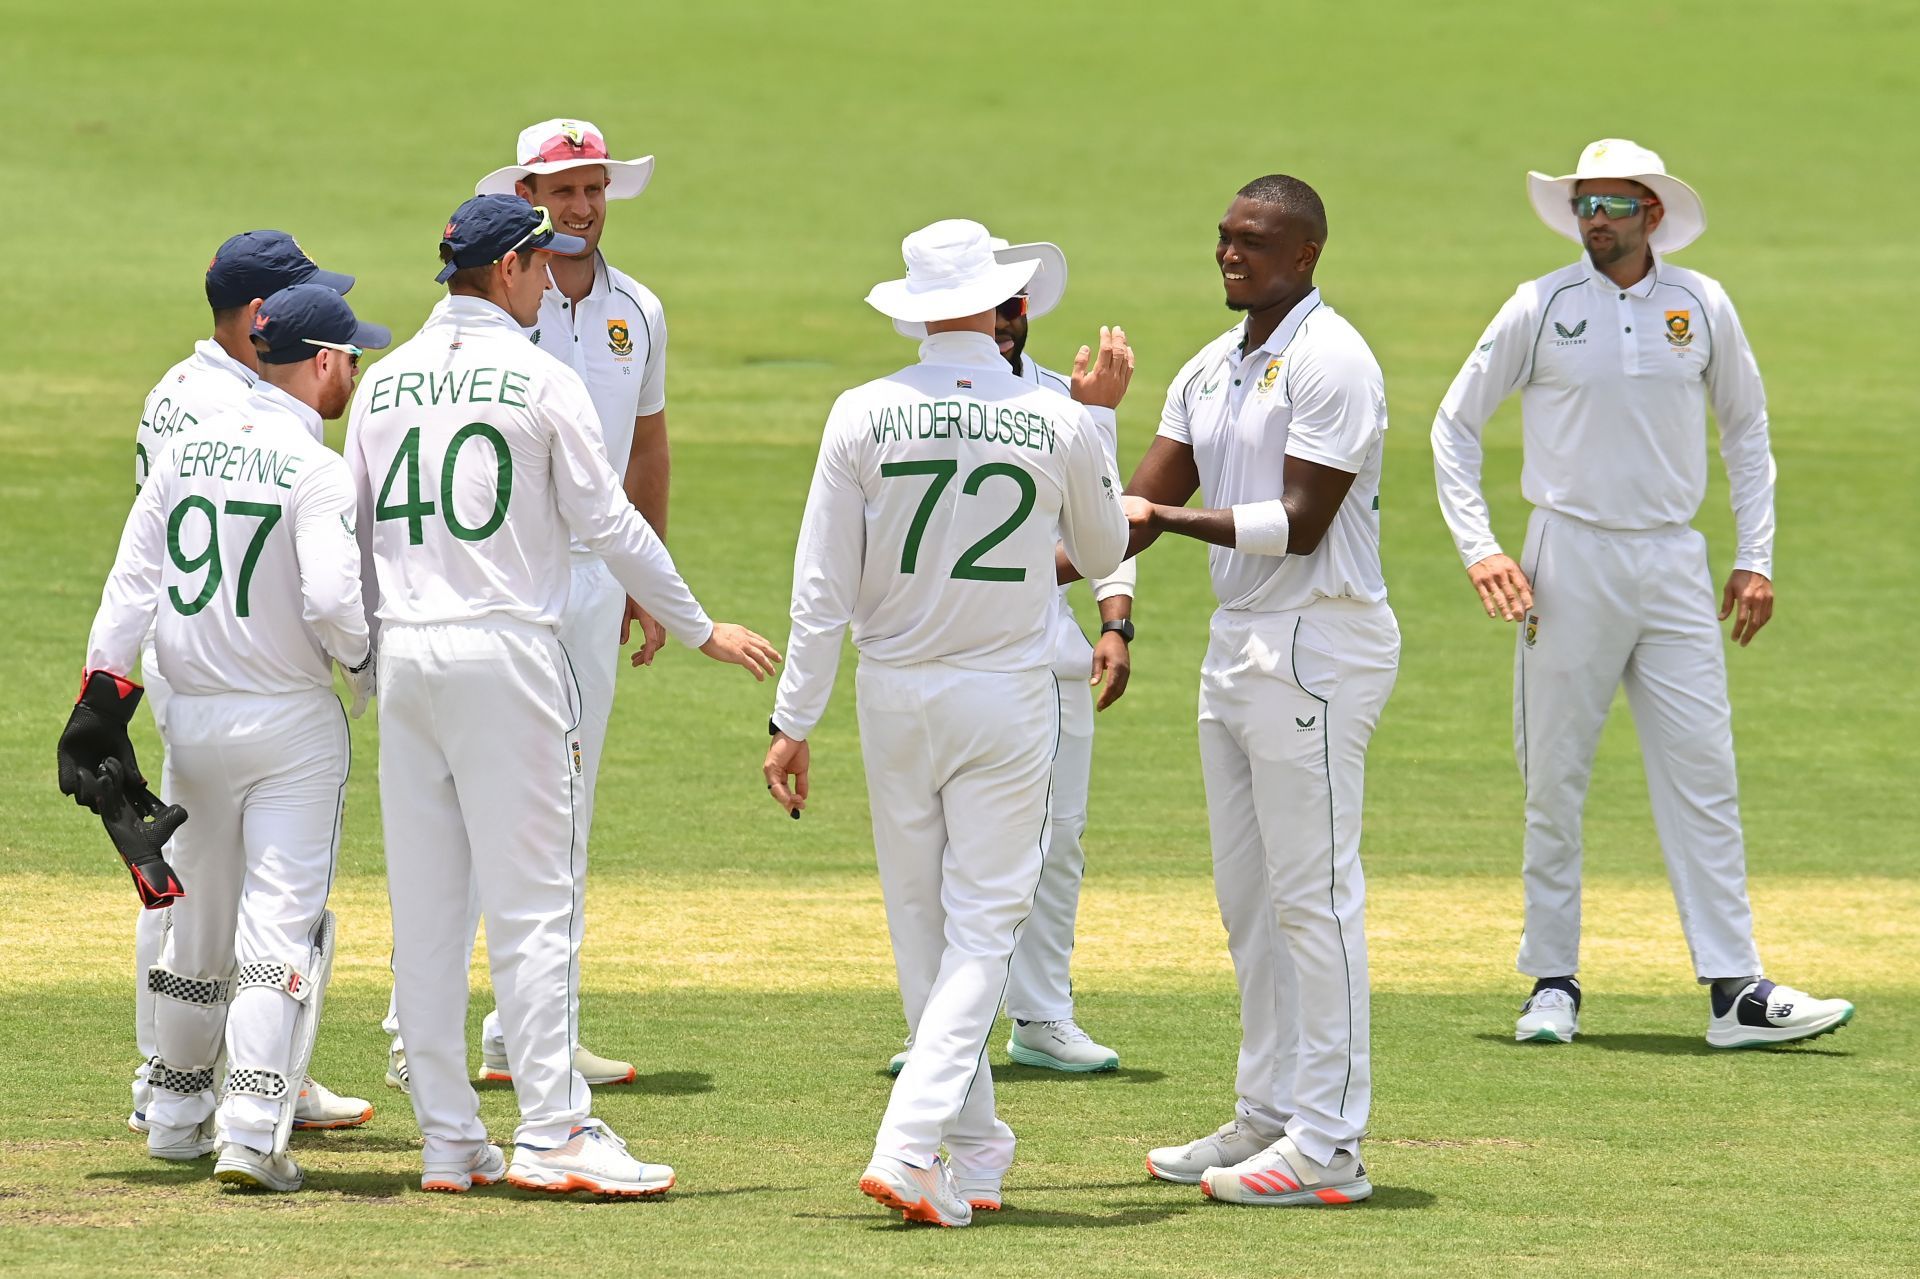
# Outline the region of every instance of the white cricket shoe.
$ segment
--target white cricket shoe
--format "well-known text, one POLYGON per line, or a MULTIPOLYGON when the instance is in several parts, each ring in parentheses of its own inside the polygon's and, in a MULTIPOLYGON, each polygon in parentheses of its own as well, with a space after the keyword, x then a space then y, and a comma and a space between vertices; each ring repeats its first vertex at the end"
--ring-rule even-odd
POLYGON ((410 1094, 410 1080, 407 1060, 404 1048, 390 1049, 389 1062, 385 1077, 386 1086, 396 1089, 404 1094, 410 1094))
POLYGON ((583 1192, 612 1197, 642 1197, 662 1195, 676 1184, 672 1167, 643 1163, 627 1153, 626 1143, 599 1119, 589 1119, 575 1129, 566 1145, 550 1150, 537 1150, 518 1145, 507 1178, 509 1184, 524 1189, 554 1193, 583 1192))
POLYGON ((132 1107, 127 1121, 128 1127, 132 1132, 143 1134, 147 1132, 146 1112, 151 1099, 151 1087, 146 1080, 147 1065, 144 1061, 134 1072, 131 1088, 132 1094, 132 1107))
POLYGON ((1014 1023, 1006 1046, 1011 1059, 1018 1064, 1075 1073, 1090 1073, 1117 1069, 1120 1061, 1116 1052, 1095 1042, 1069 1017, 1062 1020, 1014 1023))
POLYGON ((356 1127, 369 1121, 374 1115, 374 1106, 364 1098, 338 1096, 309 1074, 305 1079, 296 1104, 292 1126, 293 1130, 326 1130, 356 1127))
POLYGON ((891 1058, 889 1065, 889 1074, 896 1077, 900 1074, 907 1061, 913 1045, 913 1038, 910 1034, 905 1041, 902 1049, 891 1058))
POLYGON ((1289 1136, 1233 1166, 1209 1168, 1199 1180, 1204 1196, 1225 1202, 1269 1206, 1335 1206, 1358 1202, 1372 1196, 1373 1188, 1356 1151, 1337 1150, 1329 1164, 1315 1162, 1299 1151, 1289 1136))
POLYGON ((219 1182, 251 1189, 290 1192, 299 1190, 304 1180, 303 1169, 288 1155, 263 1153, 237 1142, 224 1142, 220 1144, 214 1175, 219 1182))
MULTIPOLYGON (((573 1066, 590 1086, 620 1085, 634 1083, 638 1072, 632 1063, 603 1057, 579 1046, 573 1054, 573 1066)), ((483 1079, 492 1082, 512 1082, 512 1075, 503 1040, 496 1047, 483 1040, 483 1079)))
POLYGON ((1003 1206, 1002 1189, 1003 1175, 982 1175, 954 1168, 950 1169, 953 1183, 958 1194, 975 1211, 1000 1211, 1003 1206))
POLYGON ((1821 999, 1795 989, 1761 978, 1748 985, 1738 996, 1724 1003, 1717 995, 1712 998, 1710 1022, 1706 1037, 1709 1045, 1718 1048, 1744 1048, 1768 1046, 1807 1039, 1833 1032, 1850 1021, 1855 1010, 1850 1002, 1839 999, 1821 999))
POLYGON ((1236 1118, 1213 1133, 1182 1146, 1157 1148, 1149 1152, 1146 1162, 1147 1172, 1155 1179, 1183 1184, 1199 1184, 1204 1173, 1211 1168, 1232 1166, 1266 1148, 1271 1143, 1252 1132, 1241 1119, 1236 1118))
POLYGON ((921 1169, 892 1156, 875 1155, 859 1181, 860 1191, 884 1206, 900 1211, 907 1222, 918 1222, 946 1227, 965 1227, 971 1223, 973 1209, 966 1199, 962 1198, 946 1165, 937 1158, 931 1168, 921 1169))
POLYGON ((421 1179, 421 1189, 428 1192, 464 1193, 474 1186, 485 1186, 497 1183, 507 1177, 507 1165, 501 1147, 486 1143, 471 1154, 466 1160, 446 1163, 427 1163, 421 1179))
POLYGON ((216 1146, 214 1115, 209 1115, 201 1124, 185 1127, 167 1127, 149 1123, 147 1130, 147 1145, 149 1156, 172 1161, 191 1161, 213 1153, 216 1146))
POLYGON ((1573 998, 1567 991, 1557 988, 1546 988, 1533 992, 1524 1003, 1515 1028, 1515 1039, 1519 1042, 1570 1043, 1575 1037, 1578 1027, 1577 1009, 1573 998))

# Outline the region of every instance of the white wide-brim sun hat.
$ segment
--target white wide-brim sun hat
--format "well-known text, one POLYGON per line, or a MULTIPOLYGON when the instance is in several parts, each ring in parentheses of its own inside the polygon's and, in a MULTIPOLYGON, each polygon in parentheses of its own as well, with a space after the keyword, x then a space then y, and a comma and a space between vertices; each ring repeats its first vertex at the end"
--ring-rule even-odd
MULTIPOLYGON (((876 284, 866 297, 867 303, 894 321, 895 329, 909 338, 925 338, 927 322, 965 317, 990 310, 1029 287, 1044 266, 1045 253, 1026 254, 1012 261, 1002 261, 985 226, 971 220, 951 219, 936 222, 905 237, 901 252, 907 271, 906 277, 876 284)), ((1049 310, 1064 289, 1065 259, 1053 245, 1021 245, 1001 251, 1049 249, 1057 260, 1059 288, 1049 300, 1049 310)))
POLYGON ((553 119, 529 127, 520 133, 516 147, 517 163, 494 170, 475 184, 475 195, 515 194, 515 183, 530 174, 548 174, 589 165, 604 166, 607 176, 607 199, 628 199, 638 196, 648 184, 655 164, 653 155, 625 161, 610 159, 602 132, 590 122, 570 119, 553 119))
POLYGON ((1665 207, 1663 219, 1650 238, 1650 248, 1662 254, 1675 252, 1694 242, 1706 229, 1706 217, 1701 199, 1689 185, 1669 175, 1659 155, 1626 139, 1603 139, 1592 143, 1581 154, 1574 174, 1554 177, 1534 170, 1527 174, 1529 198, 1537 214, 1551 229, 1578 244, 1584 244, 1578 221, 1570 205, 1576 182, 1591 179, 1628 179, 1648 187, 1665 207))

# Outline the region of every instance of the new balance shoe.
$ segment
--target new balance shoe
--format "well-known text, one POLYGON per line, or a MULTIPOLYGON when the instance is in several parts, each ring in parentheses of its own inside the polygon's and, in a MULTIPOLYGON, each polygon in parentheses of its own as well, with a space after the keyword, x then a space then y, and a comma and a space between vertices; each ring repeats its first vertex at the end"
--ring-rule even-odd
MULTIPOLYGON (((590 1086, 601 1086, 631 1084, 637 1077, 637 1070, 632 1063, 603 1057, 582 1047, 574 1051, 573 1066, 590 1086)), ((496 1048, 483 1040, 483 1065, 482 1078, 488 1081, 510 1083, 513 1077, 503 1041, 496 1048)))
POLYGON ((900 1211, 904 1220, 948 1227, 965 1227, 971 1223, 973 1208, 960 1194, 945 1163, 937 1158, 931 1168, 917 1168, 895 1157, 875 1155, 859 1181, 860 1191, 888 1208, 900 1211))
POLYGON ((237 1142, 222 1142, 219 1147, 214 1176, 219 1182, 248 1189, 288 1192, 297 1191, 303 1183, 304 1173, 300 1166, 286 1153, 263 1153, 237 1142))
POLYGON ((1849 1022, 1856 1010, 1850 1002, 1839 999, 1820 999, 1796 989, 1759 978, 1731 999, 1723 999, 1717 992, 1712 995, 1710 1021, 1706 1036, 1709 1046, 1734 1049, 1768 1046, 1807 1039, 1830 1033, 1849 1022))
POLYGON ((905 1041, 903 1048, 891 1058, 889 1065, 889 1074, 897 1077, 905 1066, 913 1044, 913 1039, 911 1035, 905 1041))
POLYGON ((172 1161, 191 1161, 213 1153, 216 1146, 214 1115, 210 1115, 197 1126, 169 1127, 147 1123, 147 1149, 151 1157, 172 1161))
POLYGON ((1265 1149, 1271 1141, 1255 1134, 1236 1118, 1213 1133, 1181 1146, 1152 1149, 1146 1159, 1147 1172, 1155 1179, 1182 1184, 1198 1184, 1208 1168, 1231 1166, 1265 1149))
POLYGON ((507 1177, 507 1165, 501 1147, 486 1143, 463 1161, 427 1164, 421 1178, 421 1189, 428 1192, 451 1193, 464 1193, 472 1187, 491 1185, 507 1177))
POLYGON ((338 1096, 309 1074, 305 1079, 296 1104, 292 1126, 294 1130, 319 1130, 351 1128, 364 1124, 374 1116, 374 1106, 364 1098, 338 1096))
POLYGON ((1012 1061, 1024 1065, 1074 1073, 1090 1073, 1117 1069, 1120 1061, 1116 1052, 1095 1042, 1069 1017, 1063 1020, 1014 1022, 1006 1048, 1012 1061))
POLYGON ((1224 1202, 1268 1206, 1335 1206, 1358 1202, 1371 1196, 1373 1188, 1356 1151, 1338 1150, 1327 1164, 1316 1162, 1299 1151, 1289 1136, 1233 1166, 1209 1168, 1199 1181, 1205 1196, 1224 1202))
POLYGON ((410 1094, 410 1080, 406 1054, 403 1048, 390 1049, 389 1064, 385 1077, 385 1085, 406 1094, 410 1094))
POLYGON ((589 1119, 574 1130, 567 1144, 544 1151, 518 1144, 506 1181, 517 1188, 555 1193, 581 1192, 610 1197, 645 1197, 662 1195, 676 1184, 672 1167, 645 1163, 628 1154, 626 1143, 599 1119, 589 1119))
POLYGON ((1578 1012, 1576 1003, 1570 993, 1556 986, 1535 990, 1523 1004, 1515 1029, 1515 1038, 1517 1042, 1571 1043, 1578 1028, 1578 1012))
POLYGON ((983 1175, 955 1168, 949 1170, 957 1193, 973 1211, 999 1211, 1003 1207, 1002 1190, 1003 1175, 983 1175))

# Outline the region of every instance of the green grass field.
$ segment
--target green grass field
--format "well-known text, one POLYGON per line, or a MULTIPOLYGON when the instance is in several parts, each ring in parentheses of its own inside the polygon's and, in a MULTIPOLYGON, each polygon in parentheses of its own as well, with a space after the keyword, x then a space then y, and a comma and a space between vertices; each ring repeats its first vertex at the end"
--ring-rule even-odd
MULTIPOLYGON (((1908 0, 1543 6, 797 5, 724 1, 559 12, 521 6, 36 6, 0 0, 0 164, 15 194, 0 290, 0 585, 10 613, 0 713, 0 1270, 63 1275, 530 1273, 715 1275, 1766 1274, 1911 1274, 1920 1254, 1920 865, 1915 855, 1916 669, 1915 237, 1920 8, 1908 0), (1376 989, 1370 1205, 1321 1214, 1235 1210, 1144 1178, 1144 1150, 1210 1129, 1229 1111, 1237 1007, 1211 888, 1191 709, 1211 600, 1198 547, 1163 541, 1142 563, 1132 692, 1101 720, 1078 979, 1082 1022, 1124 1055, 1118 1075, 1070 1079, 996 1063, 1003 1111, 1023 1141, 1003 1213, 966 1232, 906 1231, 856 1193, 901 1027, 868 835, 849 680, 817 737, 814 807, 796 825, 767 805, 758 775, 770 690, 678 649, 624 679, 599 800, 586 958, 586 1040, 641 1064, 638 1088, 602 1090, 597 1109, 647 1157, 676 1164, 681 1186, 659 1203, 607 1204, 418 1193, 418 1135, 403 1099, 381 1087, 387 931, 372 717, 358 724, 339 893, 343 946, 316 1072, 380 1107, 364 1130, 297 1139, 311 1188, 292 1198, 224 1194, 206 1168, 157 1164, 126 1131, 133 897, 95 821, 55 794, 52 752, 131 489, 132 436, 145 390, 206 329, 199 274, 225 235, 258 225, 290 228, 323 264, 358 273, 357 310, 408 334, 431 306, 438 227, 527 122, 569 111, 599 122, 618 153, 660 157, 649 193, 612 211, 608 255, 662 295, 672 330, 673 550, 710 609, 783 638, 790 555, 820 423, 835 393, 913 358, 861 296, 897 269, 899 236, 939 216, 976 216, 1007 237, 1061 242, 1074 282, 1029 349, 1058 367, 1100 322, 1125 323, 1141 361, 1122 419, 1123 470, 1146 445, 1170 374, 1227 322, 1211 260, 1213 224, 1240 183, 1278 169, 1317 185, 1333 225, 1319 283, 1370 340, 1389 381, 1386 571, 1406 643, 1399 684, 1372 749, 1366 854, 1376 989), (1433 501, 1426 426, 1451 373, 1512 286, 1571 257, 1526 207, 1523 171, 1563 168, 1599 135, 1636 137, 1704 193, 1713 228, 1679 260, 1727 282, 1767 375, 1780 473, 1777 620, 1730 664, 1760 945, 1777 976, 1859 1004, 1843 1034, 1780 1052, 1713 1055, 1665 883, 1624 704, 1604 740, 1589 807, 1586 1033, 1565 1050, 1514 1046, 1520 787, 1509 746, 1511 633, 1478 612, 1433 501)), ((1488 487, 1502 534, 1519 540, 1517 408, 1491 427, 1488 487)), ((1699 517, 1725 573, 1732 524, 1717 480, 1699 517)), ((511 1092, 482 1092, 495 1139, 511 1134, 511 1092)))

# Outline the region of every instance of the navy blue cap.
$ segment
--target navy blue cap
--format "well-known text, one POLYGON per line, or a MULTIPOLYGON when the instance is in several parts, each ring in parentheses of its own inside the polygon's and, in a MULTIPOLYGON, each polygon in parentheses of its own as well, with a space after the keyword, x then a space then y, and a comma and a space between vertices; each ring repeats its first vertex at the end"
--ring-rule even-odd
POLYGON ((252 324, 251 337, 266 345, 259 358, 267 364, 292 364, 314 357, 322 345, 349 345, 365 349, 383 349, 392 342, 389 329, 359 320, 341 294, 322 284, 306 283, 279 290, 265 299, 252 324))
POLYGON ((577 255, 587 250, 586 240, 549 230, 539 235, 529 235, 545 218, 545 210, 532 205, 514 195, 477 195, 461 204, 444 227, 442 243, 452 254, 435 279, 444 284, 456 270, 492 264, 502 259, 509 250, 542 250, 564 255, 577 255))
POLYGON ((205 286, 209 304, 217 311, 242 306, 294 285, 306 283, 321 285, 340 295, 349 292, 355 281, 353 276, 320 269, 305 253, 291 235, 277 230, 256 230, 232 236, 221 245, 207 267, 205 286))

